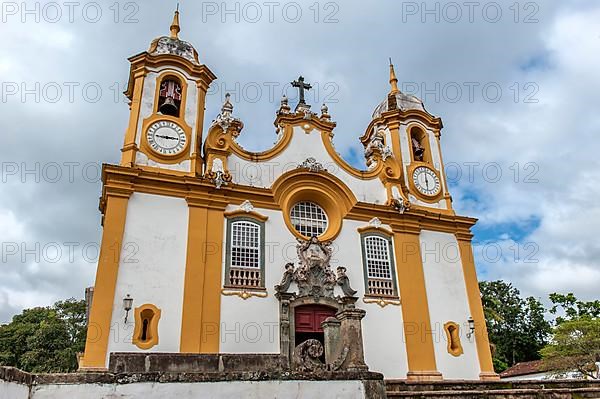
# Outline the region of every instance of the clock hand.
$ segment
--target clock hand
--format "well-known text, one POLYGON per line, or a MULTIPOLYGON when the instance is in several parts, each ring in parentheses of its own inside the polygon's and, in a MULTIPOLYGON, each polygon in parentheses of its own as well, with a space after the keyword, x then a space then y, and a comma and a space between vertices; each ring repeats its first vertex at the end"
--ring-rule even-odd
POLYGON ((155 137, 156 137, 172 140, 177 140, 177 138, 176 137, 172 137, 164 135, 155 135, 155 137))

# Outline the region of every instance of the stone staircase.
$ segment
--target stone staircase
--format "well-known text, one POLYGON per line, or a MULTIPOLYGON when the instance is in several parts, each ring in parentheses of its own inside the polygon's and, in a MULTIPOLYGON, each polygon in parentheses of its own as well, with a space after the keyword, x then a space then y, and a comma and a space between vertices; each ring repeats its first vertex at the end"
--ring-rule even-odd
POLYGON ((600 381, 566 380, 542 381, 462 381, 418 382, 408 382, 404 380, 385 380, 387 398, 396 398, 419 399, 424 398, 449 399, 577 399, 600 398, 600 381))

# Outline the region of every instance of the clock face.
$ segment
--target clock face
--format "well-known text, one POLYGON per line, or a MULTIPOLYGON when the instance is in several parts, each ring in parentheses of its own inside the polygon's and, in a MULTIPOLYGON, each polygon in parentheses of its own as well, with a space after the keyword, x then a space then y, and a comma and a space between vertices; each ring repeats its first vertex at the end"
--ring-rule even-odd
POLYGON ((412 177, 414 185, 421 194, 428 196, 434 196, 440 193, 441 188, 441 184, 439 179, 436 173, 428 167, 421 166, 414 169, 412 177))
POLYGON ((186 145, 187 138, 183 129, 176 123, 168 121, 159 121, 152 124, 147 131, 147 141, 151 148, 162 155, 176 155, 182 152, 186 145))

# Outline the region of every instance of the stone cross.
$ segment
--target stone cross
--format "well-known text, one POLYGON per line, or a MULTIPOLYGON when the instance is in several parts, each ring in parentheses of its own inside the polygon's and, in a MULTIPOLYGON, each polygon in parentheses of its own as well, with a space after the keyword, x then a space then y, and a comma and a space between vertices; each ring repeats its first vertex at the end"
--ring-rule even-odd
POLYGON ((306 104, 305 101, 305 95, 304 90, 309 90, 313 87, 309 84, 304 82, 304 78, 303 76, 299 76, 298 80, 296 81, 291 82, 291 83, 293 87, 297 87, 299 90, 299 104, 306 104))

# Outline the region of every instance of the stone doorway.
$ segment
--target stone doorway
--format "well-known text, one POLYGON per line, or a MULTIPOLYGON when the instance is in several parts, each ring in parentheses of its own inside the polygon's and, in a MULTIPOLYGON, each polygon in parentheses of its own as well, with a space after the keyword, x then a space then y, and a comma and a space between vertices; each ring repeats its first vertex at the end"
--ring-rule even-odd
MULTIPOLYGON (((323 329, 321 325, 322 322, 329 317, 335 317, 337 309, 322 305, 303 305, 295 308, 294 321, 295 332, 294 337, 294 348, 309 339, 315 339, 325 346, 323 329)), ((321 360, 324 362, 325 360, 323 355, 321 360)))

